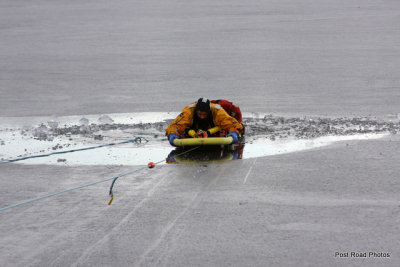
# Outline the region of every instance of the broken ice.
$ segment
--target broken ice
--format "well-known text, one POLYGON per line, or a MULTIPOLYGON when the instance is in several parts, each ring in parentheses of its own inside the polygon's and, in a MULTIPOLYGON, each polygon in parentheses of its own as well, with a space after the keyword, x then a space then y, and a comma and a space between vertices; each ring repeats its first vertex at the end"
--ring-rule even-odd
POLYGON ((42 123, 39 127, 34 130, 33 135, 36 139, 40 140, 44 140, 48 139, 49 130, 47 126, 43 124, 42 123))
POLYGON ((107 115, 104 115, 100 116, 98 120, 99 124, 111 124, 115 121, 112 118, 107 115))
POLYGON ((79 124, 82 126, 88 126, 89 124, 89 120, 86 118, 84 117, 79 120, 79 124))
POLYGON ((47 123, 51 129, 56 129, 58 127, 59 123, 57 117, 54 117, 50 119, 47 123))

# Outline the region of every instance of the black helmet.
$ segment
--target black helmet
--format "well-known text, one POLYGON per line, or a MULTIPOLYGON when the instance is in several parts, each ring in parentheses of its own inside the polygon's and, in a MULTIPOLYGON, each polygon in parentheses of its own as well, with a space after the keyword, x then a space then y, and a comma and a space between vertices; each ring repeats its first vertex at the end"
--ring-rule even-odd
POLYGON ((197 102, 196 108, 196 112, 197 110, 207 112, 208 115, 211 111, 210 102, 210 100, 206 98, 199 98, 197 102))
POLYGON ((199 130, 197 129, 207 130, 209 125, 211 128, 215 126, 214 123, 213 118, 211 114, 211 109, 210 100, 206 98, 199 98, 197 102, 196 107, 194 113, 194 118, 192 124, 192 128, 199 130), (197 111, 207 112, 207 118, 205 119, 200 119, 197 114, 197 111))

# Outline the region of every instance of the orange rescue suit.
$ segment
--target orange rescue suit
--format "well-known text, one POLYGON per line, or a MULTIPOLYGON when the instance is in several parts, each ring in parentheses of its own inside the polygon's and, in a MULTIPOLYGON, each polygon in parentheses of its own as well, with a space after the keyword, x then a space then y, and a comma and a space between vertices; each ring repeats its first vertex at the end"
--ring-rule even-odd
MULTIPOLYGON (((175 119, 166 129, 166 135, 174 133, 178 136, 182 136, 185 134, 185 130, 192 127, 193 120, 194 116, 194 112, 196 107, 196 103, 192 103, 191 105, 185 107, 179 115, 175 119)), ((235 131, 239 134, 238 130, 242 130, 243 126, 234 118, 228 115, 228 114, 221 106, 217 104, 212 103, 210 104, 211 112, 215 126, 217 126, 229 133, 235 131)))

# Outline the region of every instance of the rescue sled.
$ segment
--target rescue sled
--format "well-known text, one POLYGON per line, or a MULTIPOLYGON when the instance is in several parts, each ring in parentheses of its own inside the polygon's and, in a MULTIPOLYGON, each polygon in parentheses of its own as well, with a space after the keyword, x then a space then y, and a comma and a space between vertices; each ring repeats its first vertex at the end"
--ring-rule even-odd
POLYGON ((230 145, 233 141, 233 137, 226 137, 225 131, 221 131, 220 127, 217 126, 207 130, 206 132, 201 130, 197 132, 193 130, 189 130, 185 136, 188 138, 175 139, 173 144, 177 147, 200 146, 219 146, 230 145))
POLYGON ((178 147, 195 146, 213 146, 224 145, 228 145, 232 144, 233 140, 234 139, 230 136, 228 137, 218 137, 198 138, 193 138, 175 139, 174 141, 174 145, 178 147))

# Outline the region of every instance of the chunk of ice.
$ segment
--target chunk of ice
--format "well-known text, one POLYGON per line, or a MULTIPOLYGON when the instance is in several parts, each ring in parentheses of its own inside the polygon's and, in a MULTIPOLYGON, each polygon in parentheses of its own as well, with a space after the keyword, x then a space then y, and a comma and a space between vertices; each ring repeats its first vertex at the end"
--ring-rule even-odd
POLYGON ((89 124, 89 120, 86 118, 84 117, 79 120, 79 124, 82 126, 88 126, 89 124))
POLYGON ((115 121, 112 118, 107 115, 104 115, 100 116, 98 120, 99 124, 111 124, 115 121))
POLYGON ((38 128, 34 129, 33 135, 36 139, 41 140, 46 140, 48 139, 48 135, 50 132, 47 126, 43 124, 41 124, 38 128))
POLYGON ((47 123, 51 129, 55 129, 57 128, 59 124, 58 119, 57 117, 52 117, 47 123))

